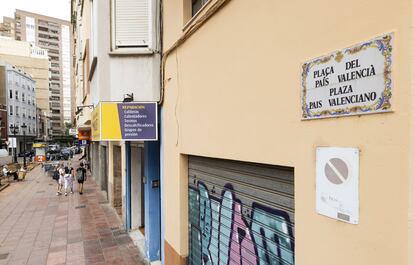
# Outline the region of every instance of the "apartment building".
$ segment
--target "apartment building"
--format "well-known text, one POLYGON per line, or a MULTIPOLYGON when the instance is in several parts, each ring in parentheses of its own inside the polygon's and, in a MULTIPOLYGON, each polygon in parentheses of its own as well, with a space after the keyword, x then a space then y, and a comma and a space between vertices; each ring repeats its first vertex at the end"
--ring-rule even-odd
POLYGON ((71 37, 70 22, 21 10, 16 10, 15 15, 15 22, 16 40, 26 41, 47 50, 50 62, 50 70, 51 74, 50 81, 50 115, 53 136, 62 135, 65 131, 65 123, 72 123, 74 102, 71 100, 74 96, 71 87, 71 37))
POLYGON ((8 148, 7 141, 9 140, 8 135, 9 137, 8 130, 8 121, 7 102, 6 93, 5 93, 7 85, 7 74, 4 63, 0 62, 0 116, 0 149, 6 149, 8 148))
POLYGON ((209 1, 173 0, 163 2, 163 51, 162 146, 163 234, 165 265, 238 264, 361 265, 414 264, 414 230, 412 225, 414 200, 413 125, 414 92, 412 71, 413 1, 388 2, 380 5, 373 0, 337 2, 315 1, 306 2, 213 0, 209 1))
MULTIPOLYGON (((77 106, 90 106, 88 107, 81 107, 76 109, 75 122, 78 134, 84 136, 81 140, 90 141, 91 129, 91 115, 93 108, 91 105, 90 88, 90 83, 88 75, 91 66, 90 59, 90 33, 91 23, 90 18, 91 6, 89 1, 78 0, 76 1, 72 1, 72 13, 74 14, 72 24, 73 45, 72 49, 74 53, 73 55, 72 72, 73 73, 72 80, 72 85, 75 92, 74 100, 77 106), (89 134, 89 138, 85 136, 89 134)), ((87 145, 88 151, 89 153, 89 149, 87 145)))
POLYGON ((49 102, 51 93, 49 90, 49 80, 50 76, 49 67, 49 59, 47 50, 38 47, 27 42, 14 40, 10 38, 0 37, 0 60, 4 61, 12 65, 14 65, 18 68, 31 75, 35 82, 36 103, 39 110, 37 117, 40 125, 36 128, 38 129, 37 139, 41 141, 46 141, 50 139, 49 130, 50 132, 50 113, 49 102))
POLYGON ((4 72, 5 81, 0 89, 0 97, 5 99, 8 118, 8 126, 6 127, 9 131, 9 136, 16 137, 16 145, 18 153, 24 150, 24 142, 26 145, 26 150, 31 150, 33 142, 37 136, 37 111, 36 102, 35 81, 30 74, 27 73, 13 65, 2 62, 0 62, 0 71, 4 72), (16 127, 19 129, 15 132, 11 127, 16 127))
POLYGON ((15 22, 14 18, 7 17, 3 17, 3 21, 4 22, 0 23, 0 36, 9 37, 14 39, 15 37, 15 22))
POLYGON ((239 264, 327 265, 414 264, 414 230, 411 223, 414 211, 413 160, 413 124, 412 48, 413 22, 412 1, 407 0, 380 5, 372 0, 364 1, 364 7, 356 0, 328 5, 324 0, 298 4, 292 2, 213 0, 175 0, 163 2, 163 30, 160 38, 160 4, 155 1, 112 0, 108 2, 72 0, 73 30, 90 25, 88 35, 76 34, 77 59, 82 61, 84 85, 76 85, 81 99, 89 98, 89 104, 78 106, 77 115, 88 115, 81 126, 91 125, 91 169, 101 189, 115 208, 128 231, 145 230, 142 247, 150 261, 162 260, 164 265, 239 264), (161 129, 156 138, 135 137, 134 132, 155 124, 137 122, 134 117, 154 115, 161 129), (142 112, 151 108, 142 101, 155 103, 157 112, 142 112), (91 115, 84 110, 93 109, 91 115))
POLYGON ((159 261, 161 257, 161 247, 159 161, 159 147, 157 125, 157 102, 160 98, 160 66, 161 62, 160 49, 160 2, 147 0, 143 1, 114 0, 103 1, 72 0, 72 18, 75 60, 73 66, 77 107, 76 117, 79 139, 87 134, 91 135, 92 141, 89 146, 90 151, 91 170, 101 189, 107 196, 110 203, 115 207, 127 230, 135 234, 139 245, 150 261, 159 261), (147 122, 141 124, 136 117, 148 117, 147 122), (140 132, 145 131, 149 134, 131 133, 131 131, 140 132), (135 115, 131 113, 143 113, 135 115))
POLYGON ((207 1, 175 0, 163 2, 163 54, 162 143, 162 162, 164 246, 164 264, 290 264, 319 265, 414 264, 413 188, 413 98, 412 71, 413 1, 401 1, 378 5, 378 1, 357 1, 335 2, 318 1, 304 2, 211 0, 207 1))

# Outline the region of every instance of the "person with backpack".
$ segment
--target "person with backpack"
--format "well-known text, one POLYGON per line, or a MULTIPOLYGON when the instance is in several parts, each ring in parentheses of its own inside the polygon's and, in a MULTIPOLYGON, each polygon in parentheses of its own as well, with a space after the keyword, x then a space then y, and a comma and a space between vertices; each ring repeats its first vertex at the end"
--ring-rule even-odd
POLYGON ((86 170, 83 163, 80 163, 80 167, 76 170, 76 175, 78 183, 78 190, 80 195, 84 194, 83 193, 83 184, 86 179, 86 170))

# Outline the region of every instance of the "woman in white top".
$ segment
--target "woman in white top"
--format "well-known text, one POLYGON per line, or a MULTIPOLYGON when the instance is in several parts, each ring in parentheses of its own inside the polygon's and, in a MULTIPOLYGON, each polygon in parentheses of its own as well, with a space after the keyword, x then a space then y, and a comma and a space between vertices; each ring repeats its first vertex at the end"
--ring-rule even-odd
POLYGON ((71 192, 73 195, 73 177, 71 173, 71 170, 67 167, 65 167, 64 180, 65 197, 66 196, 67 196, 69 186, 71 188, 71 192))
POLYGON ((64 169, 63 164, 61 164, 58 169, 59 176, 58 183, 58 188, 57 195, 61 195, 62 190, 64 182, 64 176, 65 172, 64 169))

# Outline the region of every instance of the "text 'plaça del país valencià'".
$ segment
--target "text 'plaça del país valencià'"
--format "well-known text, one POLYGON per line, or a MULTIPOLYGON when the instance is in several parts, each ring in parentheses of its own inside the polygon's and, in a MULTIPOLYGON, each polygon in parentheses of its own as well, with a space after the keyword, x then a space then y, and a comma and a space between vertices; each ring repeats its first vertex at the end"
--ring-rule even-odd
MULTIPOLYGON (((336 87, 329 88, 329 96, 334 98, 328 99, 328 103, 331 107, 344 105, 348 104, 369 102, 377 100, 377 92, 367 92, 367 93, 348 95, 354 92, 354 88, 351 84, 345 85, 341 85, 341 83, 376 75, 375 67, 372 64, 368 67, 362 69, 358 59, 345 62, 345 70, 349 72, 336 75, 339 85, 336 87)), ((333 66, 330 66, 323 69, 317 70, 313 72, 314 79, 318 78, 320 79, 315 80, 315 88, 319 88, 327 86, 330 84, 330 76, 336 73, 333 66)), ((318 109, 323 107, 323 103, 322 100, 309 102, 309 109, 318 109)))

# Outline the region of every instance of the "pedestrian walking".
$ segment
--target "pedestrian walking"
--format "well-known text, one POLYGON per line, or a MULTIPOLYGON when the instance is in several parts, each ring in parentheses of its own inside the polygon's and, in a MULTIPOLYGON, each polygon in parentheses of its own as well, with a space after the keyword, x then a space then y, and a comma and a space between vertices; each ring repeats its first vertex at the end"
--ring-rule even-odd
POLYGON ((70 184, 71 194, 75 193, 73 192, 74 188, 73 190, 73 185, 75 174, 73 166, 72 168, 72 164, 73 163, 69 162, 67 168, 68 166, 70 177, 70 181, 69 186, 70 184))
MULTIPOLYGON (((68 188, 70 188, 73 184, 71 183, 73 183, 72 179, 73 177, 70 172, 70 169, 66 166, 64 170, 65 170, 64 177, 64 184, 65 196, 67 196, 68 192, 68 188)), ((71 193, 73 194, 73 189, 72 187, 71 193)))
POLYGON ((80 163, 80 167, 76 170, 76 175, 78 183, 78 190, 80 195, 84 194, 83 193, 83 184, 86 179, 86 170, 83 163, 80 163))
POLYGON ((57 184, 58 184, 57 188, 57 192, 56 195, 58 196, 62 194, 62 191, 64 179, 64 169, 63 164, 59 164, 56 168, 53 179, 57 179, 57 184))
POLYGON ((75 171, 73 167, 71 162, 69 162, 68 167, 70 171, 70 175, 71 173, 73 177, 75 175, 75 171))

